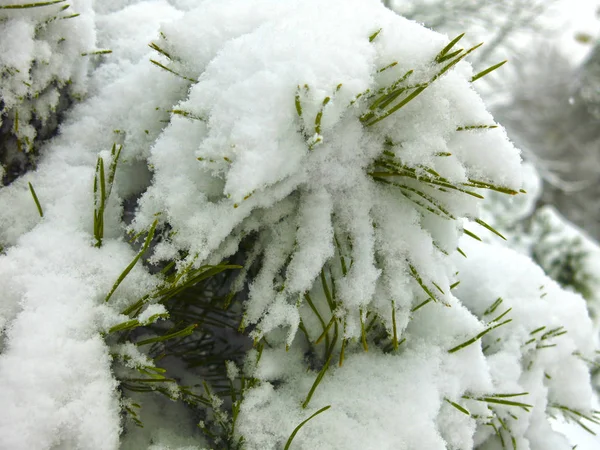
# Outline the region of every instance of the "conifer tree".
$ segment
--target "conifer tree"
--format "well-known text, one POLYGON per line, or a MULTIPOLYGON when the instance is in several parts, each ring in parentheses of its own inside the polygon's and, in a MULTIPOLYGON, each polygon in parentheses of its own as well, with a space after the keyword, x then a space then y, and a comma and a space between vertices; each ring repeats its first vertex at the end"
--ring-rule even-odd
MULTIPOLYGON (((0 403, 10 413, 0 416, 0 448, 154 449, 340 449, 423 448, 427 449, 572 448, 567 439, 551 429, 551 418, 560 415, 587 428, 599 420, 591 407, 590 363, 595 359, 596 338, 583 298, 558 286, 532 261, 496 241, 483 242, 482 235, 505 236, 482 217, 481 202, 487 195, 524 196, 521 157, 472 86, 500 66, 471 66, 468 59, 482 48, 463 44, 463 33, 449 39, 395 14, 377 0, 208 0, 196 4, 182 0, 162 5, 170 15, 149 44, 147 57, 120 56, 91 73, 92 96, 70 108, 56 137, 41 146, 39 166, 0 190, 0 283, 4 291, 0 307, 0 403)), ((136 4, 105 4, 102 36, 118 45, 119 17, 129 17, 136 4)), ((10 0, 8 11, 53 7, 56 2, 25 4, 10 0)))

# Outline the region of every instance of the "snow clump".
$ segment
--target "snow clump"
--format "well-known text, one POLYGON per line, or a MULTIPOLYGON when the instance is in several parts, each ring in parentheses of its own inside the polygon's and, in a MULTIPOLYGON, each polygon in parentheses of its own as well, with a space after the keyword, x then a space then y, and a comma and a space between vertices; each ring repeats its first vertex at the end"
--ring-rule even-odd
POLYGON ((256 338, 280 326, 288 327, 288 345, 292 340, 302 318, 303 295, 312 289, 322 273, 336 278, 335 317, 344 327, 344 338, 359 338, 366 313, 380 314, 391 331, 393 309, 401 330, 406 326, 409 310, 424 290, 435 302, 448 303, 451 278, 443 261, 455 250, 462 228, 460 217, 477 217, 480 192, 491 186, 514 193, 520 188, 520 157, 471 86, 472 69, 463 59, 468 50, 445 49, 447 38, 397 16, 372 2, 321 5, 311 2, 258 2, 236 9, 231 2, 210 2, 161 30, 160 47, 165 67, 190 81, 189 95, 174 106, 171 122, 154 143, 150 158, 154 176, 152 185, 142 197, 134 225, 136 232, 148 228, 156 216, 176 232, 157 246, 154 259, 172 259, 181 251, 188 253, 187 263, 217 262, 236 252, 243 237, 254 235, 252 254, 262 262, 260 271, 251 281, 245 324, 256 324, 256 338), (211 25, 227 14, 227 29, 211 25), (249 24, 247 8, 259 11, 249 24), (200 48, 188 46, 190 41, 204 42, 200 48), (311 17, 310 33, 306 31, 306 17, 311 17))

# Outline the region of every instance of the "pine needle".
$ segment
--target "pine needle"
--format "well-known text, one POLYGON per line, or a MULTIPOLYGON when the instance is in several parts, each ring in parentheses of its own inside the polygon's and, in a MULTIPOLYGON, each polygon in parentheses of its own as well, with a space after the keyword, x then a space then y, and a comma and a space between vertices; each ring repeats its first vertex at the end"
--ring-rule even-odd
POLYGON ((487 229, 498 236, 504 240, 508 240, 504 236, 488 224, 482 220, 480 219, 475 219, 475 222, 487 229))
POLYGON ((448 44, 443 48, 435 58, 436 62, 439 62, 441 58, 442 58, 451 50, 454 45, 460 41, 465 34, 464 32, 456 37, 448 44))
POLYGON ((463 227, 463 232, 468 236, 476 240, 481 242, 482 240, 481 238, 470 231, 464 228, 463 227))
POLYGON ((43 211, 38 198, 34 189, 31 183, 29 181, 28 185, 33 198, 35 203, 38 210, 39 215, 43 218, 43 211))
POLYGON ((497 69, 503 65, 508 61, 506 60, 503 61, 492 66, 480 72, 472 77, 471 82, 473 82, 487 75, 493 71, 497 69))
POLYGON ((489 327, 484 330, 478 334, 474 337, 454 347, 447 352, 449 353, 454 353, 476 342, 485 335, 495 329, 508 323, 512 322, 512 319, 508 319, 508 320, 489 327))
POLYGON ((327 410, 331 407, 331 404, 320 409, 298 425, 293 431, 289 438, 288 439, 284 448, 284 450, 289 450, 291 444, 294 438, 298 432, 305 424, 316 416, 327 410))
POLYGON ((152 225, 149 231, 148 235, 144 244, 140 251, 126 268, 120 275, 105 299, 105 302, 108 302, 113 294, 121 283, 133 268, 146 251, 148 248, 153 238, 158 221, 159 220, 155 220, 152 225))
POLYGON ((168 72, 177 76, 178 77, 191 82, 197 81, 193 79, 185 76, 169 68, 157 61, 153 59, 150 59, 150 62, 162 69, 168 72))
POLYGON ((445 398, 445 401, 464 414, 468 416, 471 416, 470 412, 466 409, 460 405, 452 401, 447 398, 445 398))
POLYGON ((331 354, 318 374, 305 400, 302 404, 302 408, 306 408, 308 405, 316 389, 320 383, 326 372, 329 367, 330 362, 332 354, 331 354))
POLYGON ((112 50, 108 49, 100 49, 102 50, 98 50, 87 52, 85 52, 81 53, 81 56, 102 55, 107 54, 111 54, 112 52, 112 50))
POLYGON ((382 30, 382 28, 376 31, 376 32, 369 36, 369 42, 373 42, 375 40, 382 30))

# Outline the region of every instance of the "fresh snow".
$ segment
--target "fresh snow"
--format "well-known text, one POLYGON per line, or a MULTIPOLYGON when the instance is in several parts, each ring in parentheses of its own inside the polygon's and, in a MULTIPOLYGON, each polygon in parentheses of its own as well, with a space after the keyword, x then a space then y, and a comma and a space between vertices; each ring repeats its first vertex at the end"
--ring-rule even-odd
MULTIPOLYGON (((228 378, 249 380, 235 425, 235 440, 243 435, 246 449, 281 449, 296 426, 322 407, 332 406, 307 423, 294 438, 293 449, 343 449, 496 449, 513 440, 522 449, 571 449, 565 437, 553 430, 548 416, 573 411, 590 414, 592 392, 586 360, 594 359, 597 339, 583 299, 552 282, 531 260, 495 242, 483 243, 463 235, 463 227, 482 236, 489 231, 474 222, 483 213, 479 196, 491 194, 471 180, 516 192, 525 185, 520 155, 490 115, 470 82, 475 72, 465 59, 438 76, 450 60, 434 62, 449 39, 393 13, 376 0, 292 0, 115 1, 75 2, 83 16, 59 22, 80 24, 86 51, 104 48, 114 51, 82 64, 80 47, 65 52, 36 41, 33 26, 61 8, 0 9, 0 64, 21 68, 24 77, 36 51, 52 61, 39 77, 54 77, 54 67, 70 68, 88 97, 70 108, 57 135, 43 145, 37 167, 0 190, 0 286, 0 402, 8 413, 0 416, 0 447, 14 449, 177 449, 206 448, 195 411, 152 393, 121 398, 116 361, 123 360, 127 369, 154 364, 141 348, 112 339, 107 332, 130 318, 119 313, 160 284, 155 268, 138 263, 106 301, 106 296, 140 249, 125 240, 127 230, 145 236, 156 220, 159 242, 152 245, 150 263, 176 260, 178 269, 217 263, 247 249, 246 264, 232 288, 246 293, 243 322, 258 345, 247 354, 243 368, 227 363, 228 378), (99 156, 109 166, 113 146, 123 149, 106 209, 102 247, 93 247, 94 179, 99 156), (378 94, 398 80, 405 97, 427 83, 427 87, 386 119, 366 115, 378 94), (145 429, 136 429, 120 411, 137 407, 145 429), (327 323, 335 324, 326 338, 329 356, 317 341, 327 323), (324 365, 328 369, 309 402, 307 395, 324 365), (33 185, 44 214, 41 218, 29 189, 33 185), (376 175, 397 166, 404 176, 376 175), (463 186, 470 194, 446 186, 463 186)), ((137 318, 143 324, 169 314, 163 305, 149 303, 137 318)), ((10 114, 18 106, 18 96, 0 92, 10 114)), ((196 373, 173 364, 183 379, 198 382, 196 373)), ((233 420, 217 410, 206 419, 233 420)), ((23 89, 15 75, 6 89, 23 89)))

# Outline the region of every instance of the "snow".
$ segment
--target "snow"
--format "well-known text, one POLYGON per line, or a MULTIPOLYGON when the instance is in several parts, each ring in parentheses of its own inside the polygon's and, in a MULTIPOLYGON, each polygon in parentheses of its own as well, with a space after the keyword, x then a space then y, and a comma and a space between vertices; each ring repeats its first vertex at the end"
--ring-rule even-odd
MULTIPOLYGON (((0 9, 0 70, 3 75, 3 82, 0 88, 0 96, 4 110, 0 123, 5 122, 8 129, 2 131, 3 164, 16 157, 15 152, 33 152, 37 131, 41 130, 48 136, 57 126, 56 120, 51 120, 64 105, 59 102, 60 92, 68 99, 80 98, 86 91, 86 83, 90 57, 82 54, 95 51, 94 13, 91 0, 74 0, 66 9, 59 3, 43 7, 20 9, 0 9), (35 130, 33 123, 34 119, 41 122, 35 130)), ((20 0, 8 0, 2 3, 6 6, 22 4, 20 0)))
MULTIPOLYGON (((247 443, 249 449, 272 449, 282 447, 296 425, 323 406, 332 405, 330 409, 308 423, 296 436, 293 444, 299 448, 312 448, 316 449, 339 448, 382 449, 422 447, 430 449, 445 448, 445 444, 435 427, 434 421, 441 406, 440 394, 435 381, 440 369, 439 355, 427 348, 421 348, 397 358, 374 353, 362 353, 353 356, 344 367, 323 381, 311 408, 303 409, 298 407, 313 381, 313 376, 299 373, 283 386, 275 391, 268 383, 250 392, 243 408, 239 431, 250 438, 247 443), (399 402, 406 407, 397 408, 399 402)), ((263 354, 263 358, 269 358, 269 354, 263 354)))
MULTIPOLYGON (((5 343, 0 359, 0 402, 11 413, 0 416, 0 448, 54 448, 116 449, 120 433, 119 407, 115 381, 111 373, 111 361, 107 347, 99 335, 111 310, 102 307, 105 294, 134 254, 125 244, 113 242, 102 249, 92 248, 85 234, 54 227, 49 223, 44 223, 20 239, 19 245, 10 249, 0 259, 0 283, 3 287, 0 314, 5 343)), ((152 282, 137 269, 120 294, 128 296, 150 288, 152 282)))
POLYGON ((114 11, 108 11, 109 1, 96 2, 96 21, 98 46, 112 50, 111 55, 94 71, 94 75, 90 83, 90 91, 97 94, 101 89, 119 78, 123 71, 144 60, 154 56, 148 45, 157 37, 156 32, 161 24, 182 17, 182 12, 172 6, 165 0, 148 0, 134 3, 130 5, 125 5, 114 11), (99 13, 106 10, 104 14, 99 13))
MULTIPOLYGON (((135 252, 121 240, 120 202, 115 188, 106 216, 107 239, 102 249, 92 247, 91 229, 93 212, 92 184, 96 155, 103 148, 110 148, 113 129, 117 129, 118 117, 95 116, 94 111, 103 111, 120 96, 124 110, 130 110, 117 83, 112 94, 80 105, 63 126, 61 136, 44 149, 45 156, 36 172, 31 172, 0 191, 1 203, 10 207, 2 210, 1 240, 5 253, 0 258, 0 277, 2 288, 0 307, 0 330, 3 350, 0 356, 0 400, 11 413, 0 418, 0 448, 54 448, 113 449, 118 447, 122 427, 117 383, 113 377, 109 349, 100 334, 119 321, 118 311, 153 288, 157 283, 138 265, 116 291, 109 306, 103 300, 123 270, 135 256, 135 252), (45 216, 40 218, 28 188, 28 181, 34 185, 45 216), (103 120, 114 120, 108 135, 101 125, 103 120)), ((93 12, 82 18, 80 25, 87 35, 93 35, 93 12)), ((87 45, 83 33, 80 39, 73 39, 77 46, 87 45)), ((53 64, 69 66, 58 58, 53 58, 53 64)), ((66 51, 63 56, 71 61, 72 55, 66 51)), ((75 23, 75 18, 59 23, 75 23)), ((122 183, 126 195, 128 183, 122 183)), ((78 52, 76 61, 82 61, 78 52)), ((142 93, 143 83, 137 95, 142 93)))
POLYGON ((506 440, 515 435, 519 448, 570 448, 562 435, 553 432, 546 411, 561 405, 578 410, 588 410, 591 406, 592 393, 586 365, 573 351, 590 356, 598 342, 590 339, 592 328, 583 299, 563 291, 527 258, 511 250, 470 241, 464 238, 460 245, 470 257, 455 256, 461 282, 454 294, 468 310, 455 303, 451 309, 433 305, 414 314, 404 336, 406 340, 399 355, 383 355, 376 349, 349 355, 342 368, 332 368, 318 387, 309 408, 299 407, 314 381, 315 373, 302 371, 302 352, 263 349, 261 360, 253 375, 263 382, 247 395, 238 425, 250 449, 278 448, 287 438, 295 426, 322 406, 333 406, 307 424, 293 442, 300 448, 444 448, 451 444, 453 448, 468 449, 485 441, 495 440, 493 430, 461 412, 446 402, 446 398, 461 405, 473 414, 480 413, 481 404, 463 398, 501 393, 528 393, 517 401, 533 405, 530 413, 492 404, 496 425, 500 428, 499 418, 507 427, 501 432, 506 440), (488 321, 484 313, 499 295, 505 300, 495 316, 509 308, 512 322, 485 336, 482 340, 455 353, 446 353, 446 349, 481 331, 482 327, 477 320, 488 321), (551 329, 562 325, 568 333, 546 341, 555 347, 537 348, 526 343, 539 325, 551 329), (482 351, 483 346, 489 344, 491 349, 482 351))
MULTIPOLYGON (((56 136, 44 143, 37 167, 0 190, 0 286, 0 402, 9 413, 0 417, 0 448, 188 449, 208 446, 197 420, 226 421, 233 440, 243 436, 248 449, 281 448, 297 425, 324 406, 332 407, 308 422, 294 438, 294 448, 492 448, 501 444, 488 420, 522 448, 570 448, 565 438, 552 430, 547 414, 564 407, 589 414, 592 391, 586 359, 593 359, 597 343, 583 298, 560 288, 527 258, 496 243, 479 243, 460 236, 479 215, 486 184, 516 192, 524 185, 520 154, 496 124, 470 82, 474 72, 466 59, 451 67, 439 52, 450 40, 390 12, 376 0, 311 0, 127 1, 79 2, 83 20, 65 19, 78 39, 63 52, 35 36, 33 27, 60 7, 1 10, 0 65, 22 67, 0 93, 9 113, 20 105, 13 91, 30 72, 43 87, 60 67, 85 99, 71 106, 56 136), (131 319, 121 311, 152 292, 163 281, 154 268, 139 261, 106 302, 106 298, 140 249, 125 239, 127 230, 146 236, 156 222, 156 239, 148 253, 150 263, 175 261, 180 272, 249 251, 235 288, 247 293, 242 319, 257 347, 248 352, 243 369, 230 360, 225 370, 232 386, 246 380, 235 429, 230 415, 206 409, 201 411, 158 395, 123 395, 118 387, 122 373, 155 364, 143 348, 114 338, 108 330, 131 319), (122 150, 104 216, 102 246, 94 235, 94 180, 99 156, 109 168, 113 146, 122 150), (90 64, 80 59, 83 47, 113 50, 90 64), (147 428, 138 430, 122 413, 134 408, 147 428), (36 57, 52 60, 46 69, 28 71, 36 57), (395 82, 406 90, 376 101, 395 82), (39 215, 29 185, 33 186, 45 214, 39 215), (493 403, 504 397, 531 407, 493 403), (325 374, 311 396, 307 396, 320 370, 325 374), (387 103, 403 107, 384 118, 387 103), (495 312, 487 312, 498 297, 503 299, 495 312), (5 36, 19 43, 7 50, 5 36)), ((166 306, 150 302, 136 319, 146 325, 170 314, 166 306)), ((199 385, 198 374, 173 362, 180 379, 199 385)), ((48 113, 60 98, 50 92, 39 103, 48 113)), ((223 400, 210 396, 215 407, 223 400)))
MULTIPOLYGON (((260 325, 257 337, 284 323, 295 329, 298 317, 286 304, 310 287, 328 258, 333 255, 333 230, 352 242, 353 265, 337 287, 348 317, 372 303, 381 271, 373 259, 375 243, 415 243, 409 250, 398 249, 393 258, 415 258, 415 269, 433 278, 431 258, 439 258, 430 237, 422 231, 412 203, 388 193, 390 187, 374 184, 365 172, 381 151, 383 140, 402 142, 403 162, 410 167, 430 166, 452 181, 466 182, 468 176, 519 188, 519 157, 501 129, 456 133, 457 127, 490 122, 491 117, 468 81, 473 72, 461 62, 455 70, 434 83, 404 109, 367 131, 356 117, 363 103, 348 107, 365 89, 377 90, 413 69, 413 83, 424 82, 436 74, 429 62, 444 44, 442 37, 363 1, 341 11, 334 5, 320 7, 310 36, 301 28, 304 14, 314 14, 313 2, 291 5, 295 13, 264 8, 263 24, 250 23, 242 36, 224 42, 218 54, 204 38, 202 51, 214 56, 205 68, 200 66, 203 57, 174 65, 176 71, 198 81, 176 108, 202 120, 175 115, 152 149, 153 184, 143 197, 133 230, 146 228, 157 213, 178 231, 171 241, 160 243, 154 258, 173 256, 178 249, 187 251, 196 265, 217 254, 223 258, 236 249, 228 245, 225 252, 219 250, 227 238, 257 230, 272 242, 264 254, 263 268, 251 286, 246 320, 260 325), (297 211, 276 225, 256 223, 262 210, 277 208, 285 196, 298 204, 297 211), (292 259, 286 272, 285 289, 277 295, 277 274, 288 257, 292 259), (398 60, 397 66, 374 78, 372 70, 398 60), (404 211, 391 221, 383 215, 398 207, 404 211), (438 165, 434 155, 441 151, 453 153, 438 165), (313 143, 317 116, 321 116, 317 138, 323 142, 313 143), (381 27, 382 31, 371 45, 367 37, 381 27), (324 45, 344 35, 344 45, 324 45), (310 204, 310 224, 305 217, 306 204, 310 204), (295 95, 301 112, 300 118, 294 103, 295 95), (261 320, 272 304, 270 315, 261 320), (324 108, 322 99, 331 98, 324 108), (400 48, 395 42, 408 42, 400 48), (268 36, 279 35, 275 42, 268 36), (356 20, 356 10, 363 18, 356 20)), ((189 48, 171 37, 170 28, 184 28, 189 21, 215 23, 227 10, 231 32, 246 10, 233 10, 225 1, 188 14, 180 23, 165 27, 161 45, 184 62, 189 48)), ((453 214, 476 214, 475 203, 422 188, 445 203, 453 214)), ((213 25, 202 31, 209 36, 223 32, 213 25)), ((357 328, 349 324, 346 337, 356 337, 357 328)), ((394 296, 382 286, 385 299, 394 296)), ((442 288, 450 283, 437 279, 442 288)))

